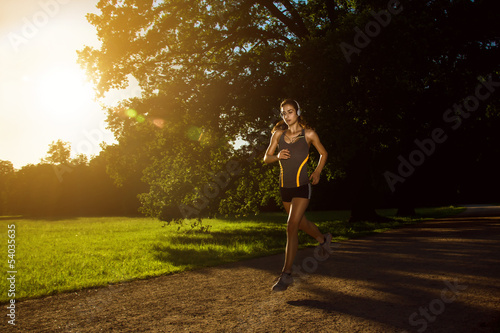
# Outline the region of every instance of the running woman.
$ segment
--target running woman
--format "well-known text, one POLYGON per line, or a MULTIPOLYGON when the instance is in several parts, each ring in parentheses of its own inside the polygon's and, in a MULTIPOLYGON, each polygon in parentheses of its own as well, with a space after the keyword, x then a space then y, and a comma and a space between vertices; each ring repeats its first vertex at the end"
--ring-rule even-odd
POLYGON ((284 265, 279 279, 272 287, 272 291, 284 291, 293 283, 292 267, 298 248, 298 229, 302 230, 317 240, 325 252, 330 253, 331 234, 322 234, 316 225, 305 218, 305 212, 311 196, 311 186, 319 182, 321 172, 326 162, 328 154, 315 131, 307 126, 300 115, 301 111, 297 102, 292 99, 286 99, 281 104, 281 112, 282 120, 273 128, 271 140, 264 157, 264 163, 280 162, 280 191, 284 207, 288 215, 287 226, 287 240, 284 265), (309 150, 311 143, 316 148, 320 155, 318 165, 312 174, 308 178, 307 162, 309 158, 309 150), (278 155, 273 155, 278 147, 278 155))

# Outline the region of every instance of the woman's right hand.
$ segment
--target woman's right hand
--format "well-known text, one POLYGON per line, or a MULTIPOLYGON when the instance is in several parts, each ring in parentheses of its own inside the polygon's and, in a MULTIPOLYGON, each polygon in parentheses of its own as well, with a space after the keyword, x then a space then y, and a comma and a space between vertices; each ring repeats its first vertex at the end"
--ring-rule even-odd
POLYGON ((280 151, 277 156, 279 160, 284 159, 289 159, 290 157, 290 153, 288 149, 284 149, 280 151))

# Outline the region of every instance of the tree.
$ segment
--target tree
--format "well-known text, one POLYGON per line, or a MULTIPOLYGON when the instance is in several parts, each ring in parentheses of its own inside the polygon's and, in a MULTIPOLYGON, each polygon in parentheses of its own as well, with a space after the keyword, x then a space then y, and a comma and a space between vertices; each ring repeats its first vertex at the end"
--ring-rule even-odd
POLYGON ((9 197, 11 202, 10 207, 15 215, 33 216, 57 216, 61 206, 59 205, 62 195, 62 188, 61 183, 55 173, 52 165, 41 163, 37 165, 30 164, 23 167, 16 172, 12 180, 12 186, 9 192, 9 197))
POLYGON ((132 216, 137 214, 139 203, 137 198, 129 188, 117 188, 110 177, 106 172, 106 166, 105 151, 96 156, 89 162, 81 156, 77 159, 78 163, 64 166, 68 169, 58 169, 56 165, 45 163, 27 165, 14 172, 11 162, 1 160, 0 167, 0 214, 10 214, 23 215, 29 217, 87 216, 120 215, 132 216))
MULTIPOLYGON (((268 142, 270 125, 277 120, 276 109, 281 97, 292 96, 299 100, 311 123, 320 134, 331 157, 331 175, 347 175, 353 211, 353 220, 375 218, 376 193, 390 197, 383 175, 401 151, 411 148, 415 139, 426 132, 433 123, 439 124, 443 108, 464 96, 464 89, 480 75, 486 75, 496 70, 499 48, 499 31, 491 1, 416 2, 401 3, 376 0, 340 1, 193 1, 188 3, 176 0, 119 2, 101 0, 98 5, 101 15, 89 14, 88 19, 95 26, 102 45, 99 50, 86 46, 79 54, 80 61, 102 95, 112 88, 126 88, 128 75, 135 77, 143 90, 142 97, 122 102, 119 108, 109 110, 109 123, 120 143, 112 149, 111 174, 116 181, 142 178, 149 187, 149 193, 141 195, 144 212, 167 219, 178 213, 178 207, 203 200, 202 189, 210 180, 210 176, 235 157, 245 160, 256 142, 268 142), (225 143, 244 138, 250 144, 238 153, 225 143), (353 51, 347 59, 345 44, 350 44, 353 51)), ((254 212, 261 201, 252 199, 248 205, 243 198, 247 188, 257 189, 262 179, 254 176, 264 167, 251 162, 224 192, 210 200, 210 212, 231 208, 241 212, 254 212)), ((399 204, 409 206, 414 199, 411 188, 401 191, 407 195, 399 204)), ((271 182, 264 182, 257 193, 276 191, 271 182)))
POLYGON ((71 151, 71 146, 69 142, 64 142, 60 139, 52 142, 49 146, 49 149, 47 153, 47 157, 44 158, 43 161, 52 164, 68 164, 70 159, 71 151))
POLYGON ((78 154, 75 158, 71 159, 70 164, 78 166, 83 165, 88 165, 89 163, 89 159, 87 155, 83 154, 78 154))
POLYGON ((9 199, 9 194, 11 187, 11 183, 15 170, 12 162, 3 160, 0 160, 0 216, 5 215, 12 211, 9 205, 10 204, 9 199))

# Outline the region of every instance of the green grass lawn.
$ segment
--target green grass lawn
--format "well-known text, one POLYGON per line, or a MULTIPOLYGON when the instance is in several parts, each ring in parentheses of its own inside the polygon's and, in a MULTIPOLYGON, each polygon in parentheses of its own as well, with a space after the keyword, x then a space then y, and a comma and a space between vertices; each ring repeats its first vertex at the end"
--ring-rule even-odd
MULTIPOLYGON (((0 239, 4 249, 0 253, 0 269, 4 272, 11 270, 7 266, 7 255, 8 225, 15 225, 16 259, 16 299, 23 299, 37 297, 67 291, 172 273, 283 252, 286 241, 285 229, 286 217, 283 213, 266 213, 258 216, 242 218, 206 219, 203 223, 211 226, 209 233, 191 231, 186 225, 179 230, 177 225, 165 225, 157 220, 146 218, 103 217, 44 220, 0 218, 0 239)), ((414 223, 427 219, 455 214, 463 209, 454 207, 418 209, 415 218, 396 218, 393 222, 379 223, 360 222, 353 224, 347 223, 349 211, 309 212, 306 216, 318 225, 322 232, 330 231, 337 241, 386 230, 410 223, 414 223)), ((8 301, 8 280, 0 278, 0 302, 8 301)), ((301 232, 299 240, 302 247, 316 245, 316 241, 301 232)), ((380 210, 381 215, 393 217, 395 210, 380 210)))

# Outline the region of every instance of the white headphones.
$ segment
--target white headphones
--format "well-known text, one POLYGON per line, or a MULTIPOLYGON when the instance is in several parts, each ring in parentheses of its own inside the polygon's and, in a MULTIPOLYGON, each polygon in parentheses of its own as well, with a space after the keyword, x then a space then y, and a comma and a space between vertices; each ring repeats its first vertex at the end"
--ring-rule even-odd
POLYGON ((298 109, 297 110, 297 116, 300 116, 302 112, 301 113, 301 109, 299 104, 295 99, 294 101, 297 105, 298 109))
MULTIPOLYGON (((291 100, 294 101, 296 104, 298 109, 296 110, 297 116, 300 116, 302 112, 299 104, 296 100, 291 100)), ((282 116, 281 111, 279 111, 280 117, 282 116)))

